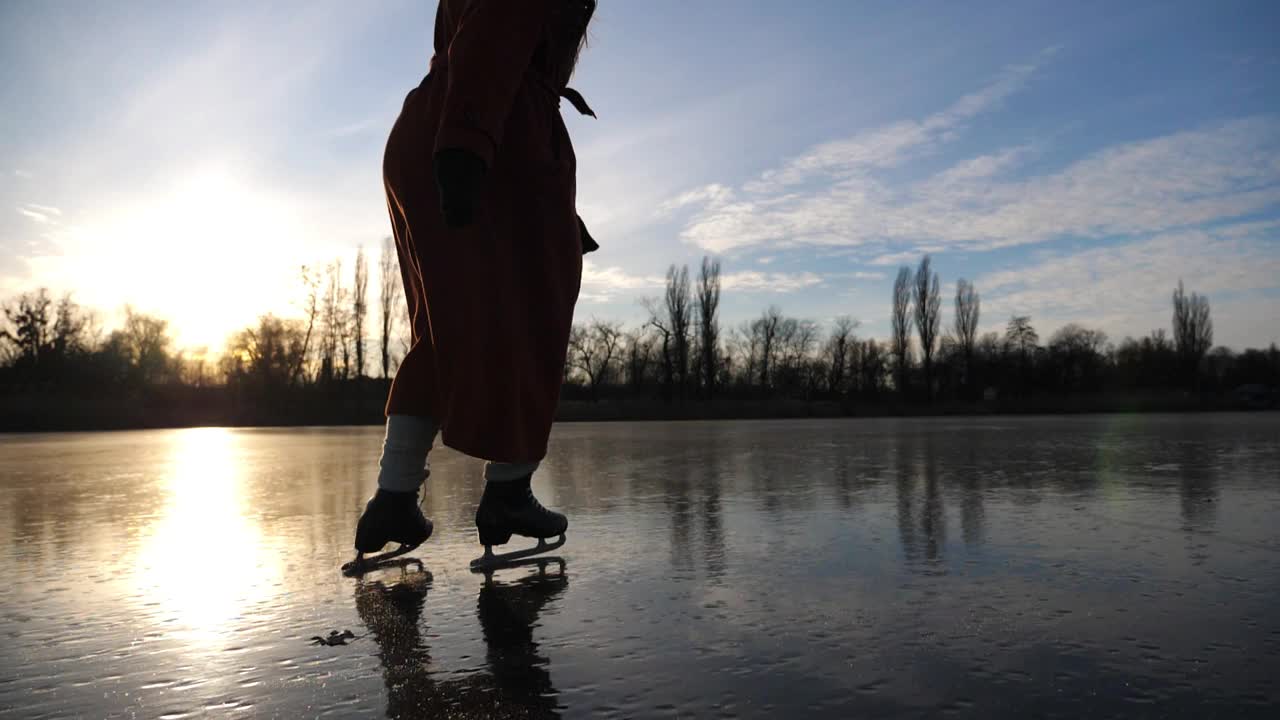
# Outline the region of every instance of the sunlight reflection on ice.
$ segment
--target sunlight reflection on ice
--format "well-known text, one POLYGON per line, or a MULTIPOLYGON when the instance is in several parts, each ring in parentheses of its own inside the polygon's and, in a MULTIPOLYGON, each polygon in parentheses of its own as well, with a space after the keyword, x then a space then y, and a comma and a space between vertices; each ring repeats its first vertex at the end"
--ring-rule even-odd
POLYGON ((173 619, 186 629, 184 640, 207 643, 226 633, 247 608, 270 598, 276 591, 269 579, 279 575, 278 559, 261 551, 262 531, 245 513, 248 509, 243 496, 243 478, 236 461, 238 438, 231 430, 217 428, 185 430, 175 435, 172 446, 172 468, 167 477, 168 498, 161 515, 142 542, 131 582, 145 603, 155 603, 154 613, 165 620, 173 619))

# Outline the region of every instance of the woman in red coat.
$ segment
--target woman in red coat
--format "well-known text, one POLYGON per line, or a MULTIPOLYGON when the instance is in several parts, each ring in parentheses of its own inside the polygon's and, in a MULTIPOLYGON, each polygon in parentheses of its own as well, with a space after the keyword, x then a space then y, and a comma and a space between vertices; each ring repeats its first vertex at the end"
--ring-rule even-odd
POLYGON ((429 537, 433 526, 420 512, 416 496, 426 475, 426 456, 438 431, 445 446, 487 460, 485 489, 475 519, 484 546, 505 544, 513 534, 542 539, 564 534, 566 517, 543 508, 530 492, 531 475, 544 455, 558 399, 575 303, 579 292, 583 252, 595 248, 575 210, 575 155, 558 107, 564 96, 582 113, 593 114, 579 95, 566 87, 585 39, 596 0, 440 0, 436 17, 433 54, 428 75, 407 97, 389 138, 384 159, 384 182, 412 324, 412 347, 397 372, 386 407, 387 423, 377 491, 360 519, 354 544, 361 555, 394 540, 411 549, 429 537))

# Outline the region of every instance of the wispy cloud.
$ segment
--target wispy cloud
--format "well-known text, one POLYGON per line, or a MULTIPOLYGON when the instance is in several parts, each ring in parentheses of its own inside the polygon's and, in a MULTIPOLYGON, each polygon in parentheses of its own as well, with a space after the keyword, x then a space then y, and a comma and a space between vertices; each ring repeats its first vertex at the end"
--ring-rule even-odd
POLYGON ((590 260, 583 261, 582 285, 592 299, 600 299, 620 292, 646 290, 663 287, 665 281, 665 277, 654 275, 636 275, 616 266, 598 267, 590 260))
POLYGON ((16 207, 18 213, 38 223, 44 223, 57 222, 57 218, 62 217, 62 212, 59 208, 32 203, 27 203, 16 207))
MULTIPOLYGON (((666 278, 660 275, 639 275, 630 273, 618 266, 598 267, 589 260, 584 260, 581 299, 590 302, 601 302, 615 299, 618 295, 638 294, 660 290, 665 286, 666 278)), ((721 287, 730 291, 788 293, 820 285, 824 277, 812 272, 762 272, 749 270, 726 273, 721 276, 721 287)))
POLYGON ((812 272, 797 272, 793 273, 777 272, 742 271, 724 274, 721 279, 722 287, 727 290, 758 291, 781 293, 792 292, 822 284, 822 276, 812 272))
POLYGON ((30 172, 22 169, 14 169, 12 174, 16 177, 23 179, 30 179, 34 176, 30 172))
POLYGON ((844 139, 821 144, 777 169, 765 172, 760 179, 747 184, 744 189, 751 193, 771 193, 826 177, 830 179, 843 179, 874 169, 892 168, 953 138, 968 120, 992 108, 1024 86, 1043 58, 1035 63, 1010 66, 994 81, 978 91, 962 97, 944 110, 919 121, 905 120, 844 139))
POLYGON ((867 264, 878 266, 885 266, 915 263, 925 252, 918 250, 911 250, 902 252, 884 254, 876 256, 869 260, 867 264))
POLYGON ((733 196, 733 192, 729 187, 717 183, 713 183, 684 193, 661 204, 659 209, 661 213, 669 213, 676 210, 693 205, 703 206, 708 205, 720 207, 729 202, 733 196))
MULTIPOLYGON (((1246 117, 1210 126, 1105 148, 1056 170, 1036 175, 1018 174, 1043 148, 1021 145, 995 149, 956 161, 946 168, 903 182, 899 168, 956 140, 977 115, 991 110, 1027 83, 1037 67, 1033 64, 1012 67, 992 84, 919 121, 903 121, 818 146, 736 189, 716 184, 686 192, 668 205, 675 208, 697 208, 684 226, 683 239, 715 253, 746 247, 782 247, 798 245, 863 246, 872 243, 984 250, 1042 242, 1067 236, 1090 237, 1161 232, 1242 217, 1280 204, 1280 121, 1270 116, 1246 117)), ((895 264, 907 254, 883 251, 873 264, 895 264)))

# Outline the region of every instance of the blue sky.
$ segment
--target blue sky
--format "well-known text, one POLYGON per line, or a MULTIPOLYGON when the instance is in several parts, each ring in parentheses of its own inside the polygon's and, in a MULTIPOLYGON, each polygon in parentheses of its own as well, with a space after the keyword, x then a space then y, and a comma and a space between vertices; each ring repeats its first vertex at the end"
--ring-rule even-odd
MULTIPOLYGON (((1218 343, 1240 347, 1280 341, 1280 33, 1280 5, 1271 2, 977 3, 603 0, 575 84, 597 111, 598 121, 565 112, 579 155, 579 208, 603 248, 588 258, 578 316, 641 321, 640 297, 659 294, 666 266, 716 254, 724 262, 724 322, 734 326, 774 303, 791 315, 825 321, 845 313, 861 320, 863 335, 886 336, 891 281, 898 267, 930 252, 948 294, 958 276, 973 280, 983 300, 982 329, 1000 329, 1011 314, 1030 314, 1043 337, 1067 321, 1103 328, 1115 339, 1169 325, 1169 294, 1179 278, 1212 300, 1218 343)), ((17 2, 0 7, 0 296, 45 285, 112 313, 126 303, 171 318, 182 344, 212 344, 265 311, 297 314, 297 267, 375 249, 389 230, 379 176, 383 143, 405 93, 426 73, 435 3, 392 0, 366 3, 132 2, 17 2)))

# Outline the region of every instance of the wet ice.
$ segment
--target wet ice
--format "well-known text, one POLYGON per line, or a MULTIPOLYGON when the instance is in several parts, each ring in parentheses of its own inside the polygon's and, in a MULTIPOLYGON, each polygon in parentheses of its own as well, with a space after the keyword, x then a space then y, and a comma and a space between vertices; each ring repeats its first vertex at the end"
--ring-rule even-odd
POLYGON ((597 424, 560 425, 535 487, 540 500, 570 514, 568 542, 548 564, 474 575, 466 565, 478 552, 471 516, 480 491, 480 463, 446 451, 436 454, 425 506, 437 533, 412 555, 423 561, 357 580, 341 576, 359 509, 373 488, 379 428, 237 430, 213 429, 3 437, 0 441, 0 516, 4 521, 0 714, 7 716, 434 716, 770 716, 784 713, 835 717, 1266 716, 1280 698, 1280 613, 1273 599, 1280 586, 1280 417, 1249 415, 597 424), (360 637, 340 645, 309 643, 334 628, 360 637))

